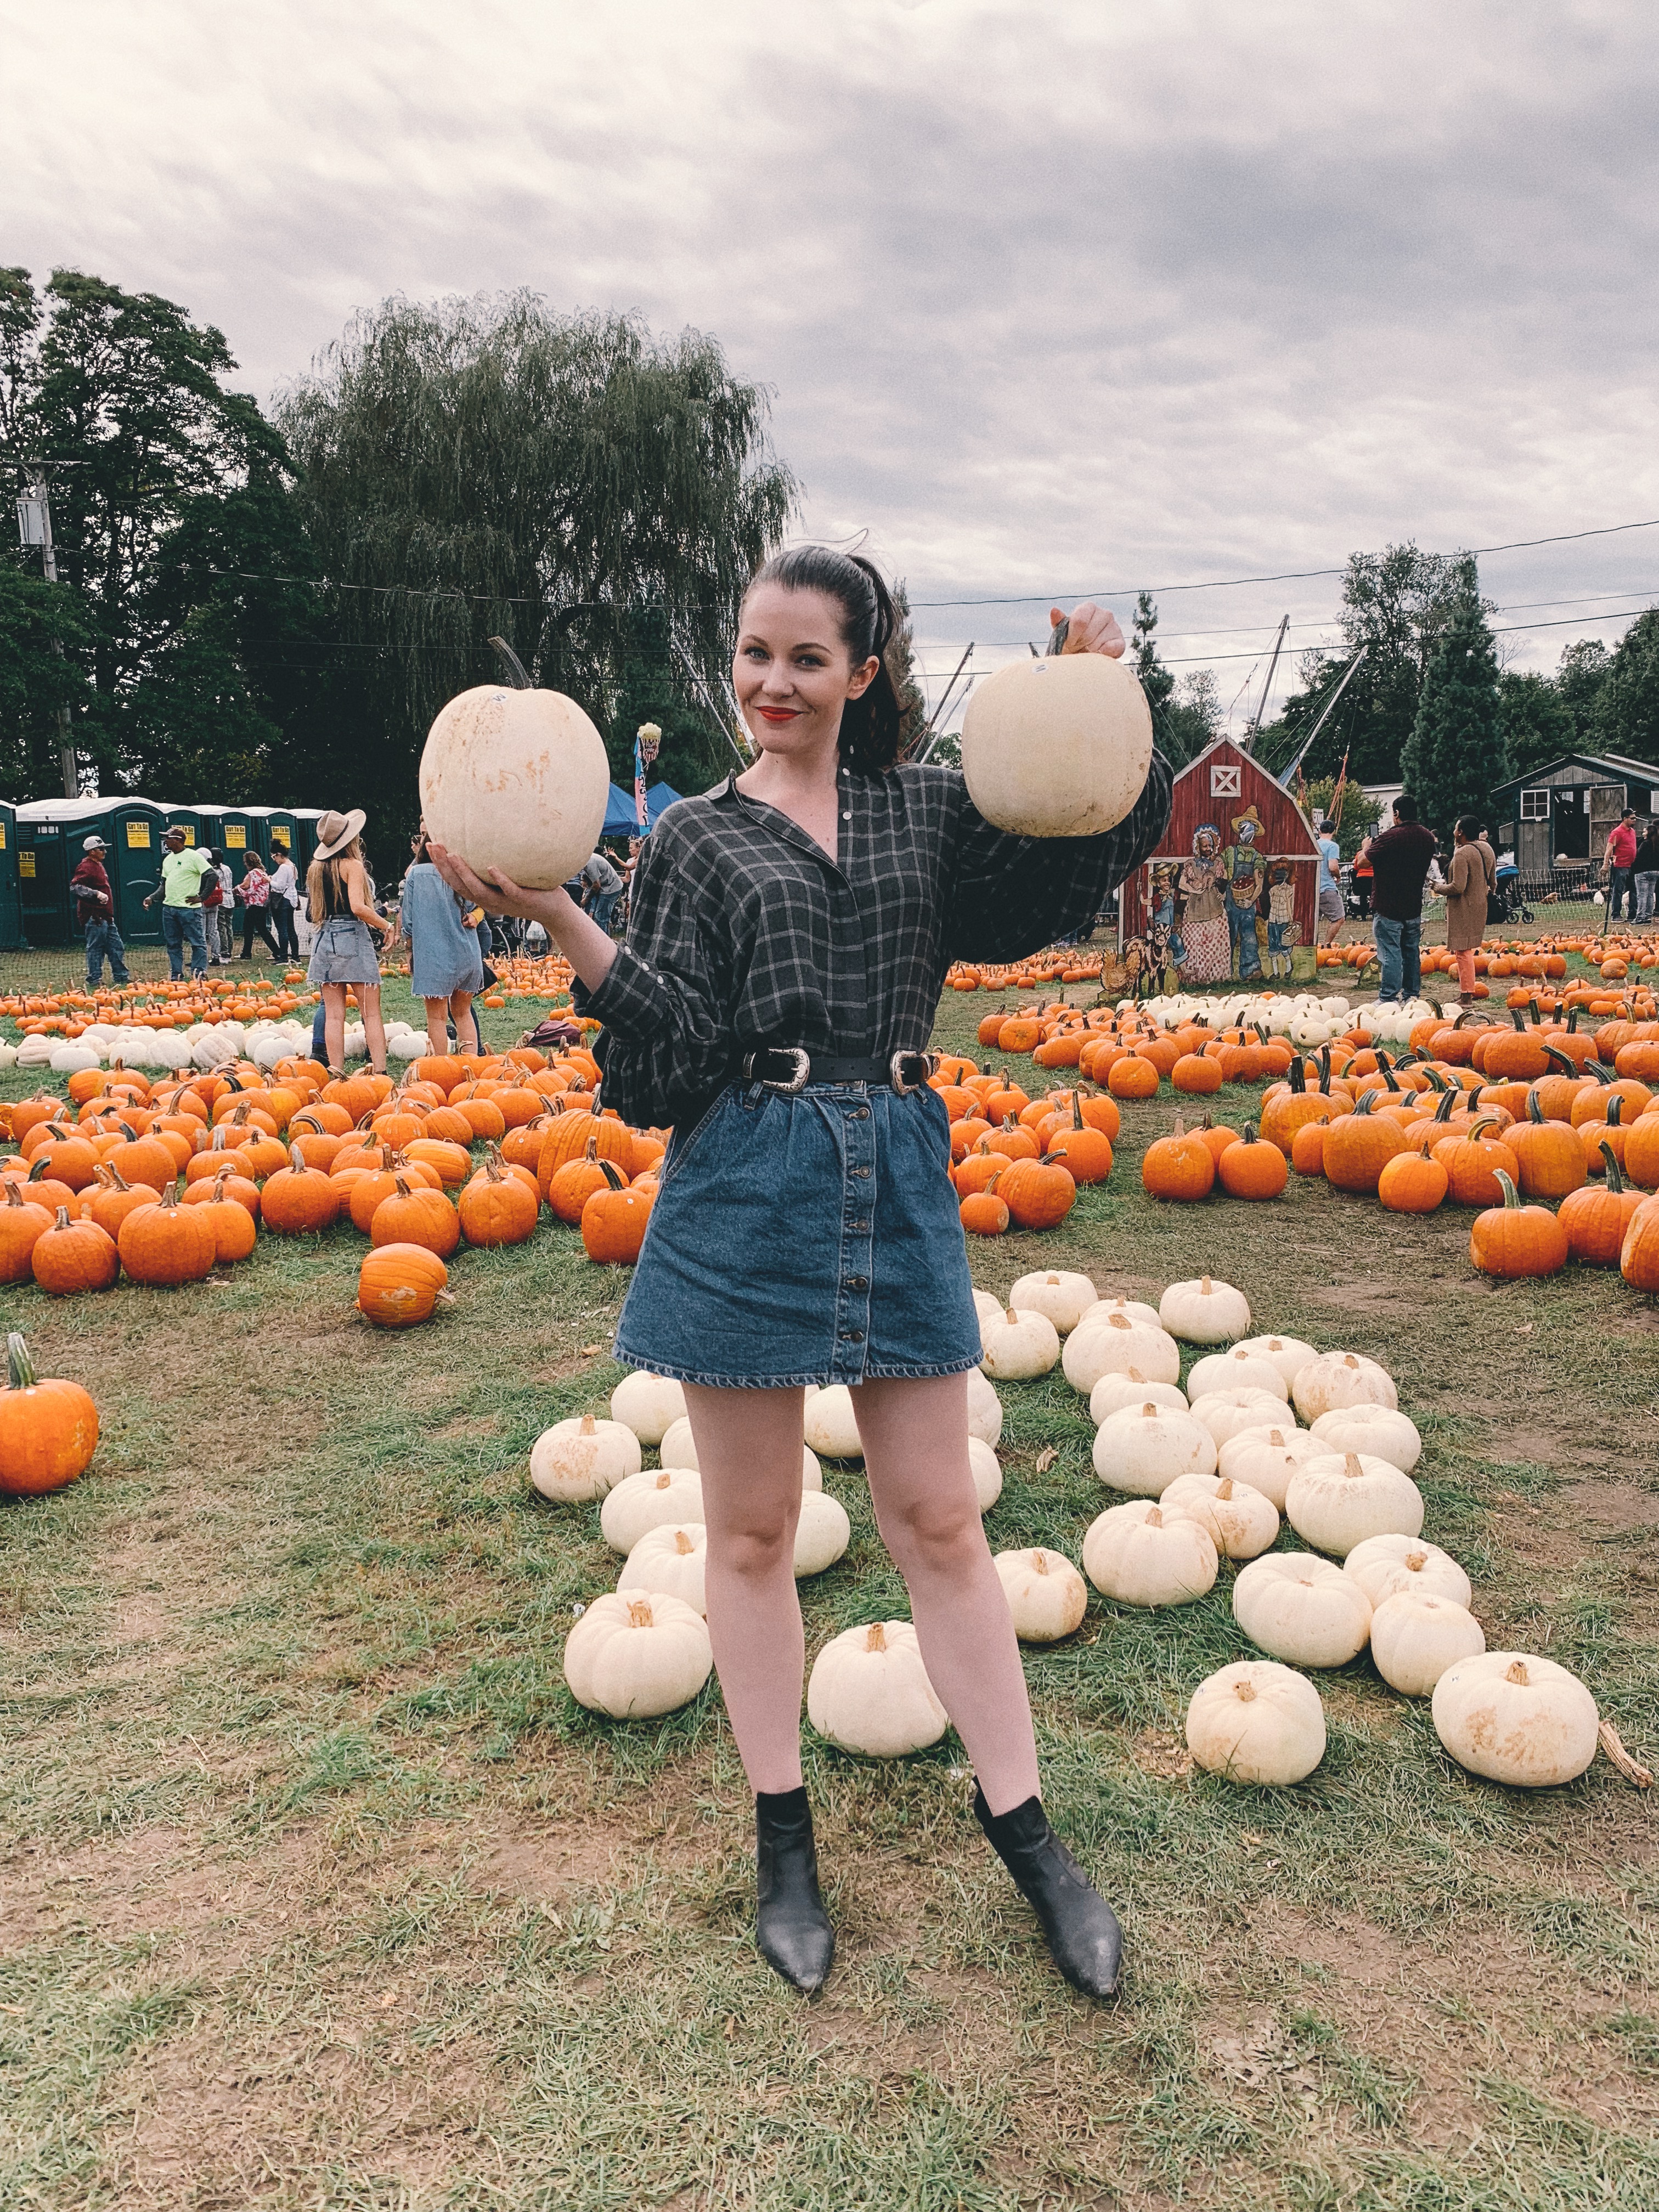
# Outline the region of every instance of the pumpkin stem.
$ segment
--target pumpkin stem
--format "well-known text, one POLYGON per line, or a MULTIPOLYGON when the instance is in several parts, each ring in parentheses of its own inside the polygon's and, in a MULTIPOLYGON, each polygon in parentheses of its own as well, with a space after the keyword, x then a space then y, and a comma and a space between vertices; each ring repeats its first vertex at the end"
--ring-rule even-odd
POLYGON ((1605 1139, 1600 1142, 1598 1148, 1605 1162, 1607 1183, 1608 1190, 1616 1195, 1622 1194, 1626 1187, 1616 1156, 1610 1144, 1605 1139))
POLYGON ((1364 1472, 1361 1460, 1358 1455, 1351 1451, 1344 1455, 1344 1474, 1346 1479, 1363 1479, 1364 1472))
POLYGON ((67 1206, 59 1206, 56 1211, 55 1228, 58 1230, 66 1230, 71 1225, 67 1206))
POLYGON ((629 1600, 629 1626, 637 1628, 647 1628, 654 1626, 654 1620, 648 1597, 629 1600))
POLYGON ((1045 1553, 1040 1547, 1032 1553, 1032 1563, 1035 1572, 1046 1577, 1049 1572, 1045 1553))
POLYGON ((1503 1204, 1505 1210, 1516 1209, 1520 1207, 1520 1198, 1514 1184, 1504 1170, 1500 1169, 1493 1170, 1504 1194, 1503 1204))
POLYGON ((870 1626, 866 1632, 866 1649, 868 1653, 884 1651, 888 1649, 883 1624, 878 1622, 870 1626))
POLYGON ((1247 1703, 1255 1701, 1258 1694, 1253 1684, 1247 1679, 1239 1681, 1234 1686, 1236 1695, 1240 1702, 1247 1703))
POLYGON ((1219 1481, 1214 1495, 1218 1499, 1229 1500, 1233 1497, 1233 1487, 1231 1479, 1224 1477, 1219 1481))
POLYGON ((677 1554, 682 1557, 690 1556, 695 1551, 696 1546, 682 1527, 675 1531, 675 1544, 677 1554))
POLYGON ((35 1382, 35 1375, 24 1337, 21 1333, 12 1332, 7 1335, 7 1346, 9 1386, 14 1389, 31 1388, 35 1382))
POLYGON ((1516 1657, 1506 1671, 1505 1679, 1514 1684, 1522 1686, 1529 1686, 1530 1679, 1523 1659, 1516 1657))
POLYGON ((1653 1786, 1654 1778, 1650 1771, 1636 1761, 1626 1750, 1612 1723, 1604 1718, 1598 1723, 1598 1736, 1601 1747, 1618 1771, 1638 1789, 1649 1789, 1653 1786))
POLYGON ((1148 1510, 1143 1525, 1153 1528, 1161 1528, 1164 1524, 1160 1509, 1155 1504, 1148 1510))

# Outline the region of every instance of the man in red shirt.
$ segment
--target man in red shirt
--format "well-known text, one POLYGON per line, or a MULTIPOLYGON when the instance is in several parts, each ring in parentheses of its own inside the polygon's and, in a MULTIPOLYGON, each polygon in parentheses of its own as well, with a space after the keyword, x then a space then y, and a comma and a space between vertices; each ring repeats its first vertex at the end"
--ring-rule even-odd
POLYGON ((104 840, 94 835, 83 840, 83 859, 70 878, 77 919, 85 930, 88 989, 96 989, 100 985, 104 957, 107 952, 115 986, 126 986, 130 979, 125 959, 125 947, 117 926, 112 890, 102 856, 107 849, 104 840))
POLYGON ((1369 860, 1373 877, 1373 931, 1381 967, 1378 1004, 1418 998, 1421 992, 1420 936, 1423 887, 1437 848, 1433 833, 1419 821, 1417 803, 1404 793, 1394 804, 1395 825, 1380 836, 1372 836, 1361 848, 1359 857, 1369 860))
POLYGON ((1622 900, 1626 921, 1634 920, 1634 886, 1633 866, 1638 842, 1635 811, 1627 807, 1608 837, 1606 850, 1606 878, 1608 889, 1606 920, 1610 923, 1618 918, 1622 900))

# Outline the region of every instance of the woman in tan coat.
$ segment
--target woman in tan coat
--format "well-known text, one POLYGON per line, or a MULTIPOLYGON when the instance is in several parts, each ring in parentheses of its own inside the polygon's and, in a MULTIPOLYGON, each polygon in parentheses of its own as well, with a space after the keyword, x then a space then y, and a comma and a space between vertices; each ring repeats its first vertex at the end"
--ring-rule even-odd
POLYGON ((1460 992, 1467 998, 1475 983, 1474 951, 1481 943, 1486 922, 1489 882, 1484 857, 1479 842, 1480 823, 1474 816, 1464 816, 1455 824, 1454 851, 1446 880, 1447 947, 1456 957, 1460 992))

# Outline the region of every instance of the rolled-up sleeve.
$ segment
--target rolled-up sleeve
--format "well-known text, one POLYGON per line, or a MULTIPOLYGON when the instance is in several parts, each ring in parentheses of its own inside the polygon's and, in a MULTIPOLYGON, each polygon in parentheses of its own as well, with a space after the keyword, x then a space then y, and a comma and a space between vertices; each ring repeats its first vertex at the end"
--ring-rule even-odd
POLYGON ((1173 776, 1168 763, 1154 750, 1143 792, 1129 815, 1112 830, 1086 839, 1036 839, 994 829, 964 795, 952 893, 948 948, 954 959, 1005 961, 1019 958, 1083 927, 1156 848, 1170 817, 1173 776))
POLYGON ((603 1102, 635 1126, 670 1126, 707 1101, 730 1076, 730 984, 719 911, 706 911, 662 848, 648 848, 635 873, 629 936, 597 990, 573 990, 573 1005, 605 1025, 595 1048, 603 1070, 603 1102))

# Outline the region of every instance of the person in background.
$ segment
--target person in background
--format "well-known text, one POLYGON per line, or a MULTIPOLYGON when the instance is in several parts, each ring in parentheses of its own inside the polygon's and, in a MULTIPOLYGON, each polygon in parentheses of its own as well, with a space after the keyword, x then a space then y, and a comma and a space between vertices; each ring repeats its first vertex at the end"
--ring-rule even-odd
POLYGON ((1650 922, 1655 919, 1656 896, 1659 891, 1659 819, 1650 823, 1634 853, 1632 872, 1636 900, 1635 921, 1641 926, 1650 922))
POLYGON ((1474 953, 1482 940, 1487 920, 1487 905, 1492 886, 1479 838, 1480 824, 1474 816, 1464 816, 1455 824, 1449 872, 1446 878, 1447 945, 1456 959, 1460 994, 1467 1000, 1475 983, 1474 953))
POLYGON ((580 871, 580 879, 586 890, 587 909, 598 927, 609 936, 616 908, 624 886, 624 878, 602 848, 595 851, 580 871))
POLYGON ((1619 919, 1622 902, 1626 920, 1634 920, 1633 865, 1638 844, 1634 808, 1626 807, 1619 823, 1608 836, 1606 850, 1606 879, 1607 886, 1606 920, 1610 923, 1619 919))
POLYGON ((300 955, 295 925, 295 909, 298 898, 298 875, 286 845, 273 840, 266 912, 275 937, 277 957, 297 961, 300 955))
POLYGON ((224 882, 218 855, 212 847, 203 847, 201 854, 207 865, 201 878, 199 899, 203 917, 206 956, 209 964, 224 964, 221 948, 220 921, 225 897, 224 882))
POLYGON ((199 979, 206 975, 208 957, 203 900, 204 880, 210 878, 212 891, 220 891, 216 869, 204 849, 188 848, 183 827, 170 826, 162 836, 161 884, 142 902, 147 909, 161 900, 162 939, 167 951, 171 981, 183 978, 185 946, 191 949, 192 977, 199 979))
POLYGON ((1382 835, 1368 836, 1357 859, 1368 859, 1372 875, 1373 933, 1382 968, 1378 1004, 1418 998, 1421 992, 1420 939, 1423 889, 1437 847, 1432 832, 1419 822, 1417 803, 1409 793, 1403 793, 1394 802, 1394 825, 1382 835))
POLYGON ((414 860, 403 882, 400 927, 410 949, 411 994, 423 1001, 428 1043, 434 1057, 450 1053, 447 1024, 453 1021, 458 1050, 474 1054, 481 1049, 472 998, 483 986, 483 961, 478 928, 468 927, 461 900, 445 881, 429 859, 425 829, 415 842, 414 860))
POLYGON ((217 852, 216 857, 222 892, 222 901, 218 912, 220 948, 223 964, 228 964, 234 955, 235 924, 234 901, 236 896, 234 873, 229 850, 217 852))
POLYGON ((270 879, 256 849, 246 855, 246 865, 237 894, 243 908, 242 962, 251 961, 252 937, 257 931, 274 959, 282 957, 281 948, 273 934, 270 910, 270 879))
POLYGON ((112 890, 102 856, 109 848, 100 837, 94 834, 83 841, 83 858, 71 877, 71 888, 76 902, 77 924, 84 927, 87 965, 87 988, 92 991, 100 987, 104 956, 108 955, 112 980, 117 987, 127 986, 131 979, 125 962, 125 948, 116 922, 112 890))
POLYGON ((317 934, 308 967, 308 980, 321 988, 325 1065, 334 1078, 343 1074, 345 1009, 348 986, 355 986, 374 1073, 384 1073, 386 1054, 380 996, 380 974, 374 937, 391 938, 393 927, 375 910, 374 885, 368 875, 361 844, 365 811, 353 808, 349 813, 325 812, 318 822, 319 844, 307 876, 307 902, 317 934))
POLYGON ((1320 857, 1317 898, 1317 913, 1321 943, 1327 947, 1334 943, 1346 915, 1340 884, 1340 848, 1328 819, 1322 816, 1316 824, 1316 844, 1320 857))
POLYGON ((1364 920, 1370 918, 1372 891, 1374 879, 1368 853, 1369 837, 1358 851, 1352 867, 1352 884, 1359 918, 1364 920))

